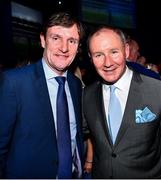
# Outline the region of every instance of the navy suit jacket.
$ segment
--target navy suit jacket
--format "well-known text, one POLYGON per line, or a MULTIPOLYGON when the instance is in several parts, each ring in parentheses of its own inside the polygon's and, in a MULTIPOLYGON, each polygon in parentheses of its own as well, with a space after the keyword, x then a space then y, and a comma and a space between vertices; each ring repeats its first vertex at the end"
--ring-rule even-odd
MULTIPOLYGON (((58 166, 58 158, 56 134, 54 124, 54 119, 51 106, 45 77, 41 60, 36 63, 22 68, 11 70, 2 74, 0 78, 0 178, 43 178, 47 179, 52 178, 56 178, 58 166)), ((69 72, 67 73, 67 79, 72 98, 75 114, 77 126, 77 134, 76 138, 79 155, 82 161, 83 155, 83 144, 81 130, 81 83, 78 78, 69 72)))

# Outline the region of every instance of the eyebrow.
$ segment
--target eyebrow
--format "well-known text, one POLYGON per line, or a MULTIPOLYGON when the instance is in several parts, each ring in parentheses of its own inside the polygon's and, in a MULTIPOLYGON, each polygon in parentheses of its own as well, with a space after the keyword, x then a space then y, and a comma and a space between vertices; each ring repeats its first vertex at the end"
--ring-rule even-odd
MULTIPOLYGON (((62 38, 62 36, 58 34, 54 34, 56 33, 52 34, 52 32, 49 36, 49 37, 54 36, 62 38)), ((79 43, 79 39, 73 37, 69 37, 68 40, 72 40, 71 39, 75 41, 78 41, 79 43)))

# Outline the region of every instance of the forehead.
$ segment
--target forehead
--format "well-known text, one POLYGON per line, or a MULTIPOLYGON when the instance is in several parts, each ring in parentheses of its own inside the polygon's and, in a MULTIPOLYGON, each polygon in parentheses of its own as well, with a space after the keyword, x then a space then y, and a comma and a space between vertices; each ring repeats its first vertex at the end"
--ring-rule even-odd
POLYGON ((72 37, 78 39, 79 39, 79 35, 77 26, 76 25, 75 23, 74 25, 70 27, 58 26, 53 26, 48 28, 47 33, 47 34, 52 35, 50 34, 55 34, 60 36, 63 37, 72 37))
POLYGON ((122 45, 122 42, 120 37, 117 33, 112 30, 108 29, 102 29, 100 30, 94 34, 93 35, 90 40, 90 47, 93 48, 94 48, 94 46, 99 44, 98 48, 99 47, 104 46, 106 47, 114 45, 122 45))
POLYGON ((103 38, 102 39, 106 38, 105 39, 109 40, 109 38, 112 39, 122 40, 121 39, 117 33, 110 29, 102 29, 100 30, 94 34, 93 35, 91 39, 92 40, 99 39, 103 38))

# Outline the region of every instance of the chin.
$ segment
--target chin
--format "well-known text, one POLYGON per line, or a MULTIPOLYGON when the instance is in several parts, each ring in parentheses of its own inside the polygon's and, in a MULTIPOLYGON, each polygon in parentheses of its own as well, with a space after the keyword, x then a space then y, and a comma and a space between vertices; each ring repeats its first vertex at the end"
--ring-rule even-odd
POLYGON ((102 78, 106 81, 110 83, 112 83, 118 81, 114 78, 113 77, 115 76, 107 76, 109 77, 105 76, 102 76, 102 78))

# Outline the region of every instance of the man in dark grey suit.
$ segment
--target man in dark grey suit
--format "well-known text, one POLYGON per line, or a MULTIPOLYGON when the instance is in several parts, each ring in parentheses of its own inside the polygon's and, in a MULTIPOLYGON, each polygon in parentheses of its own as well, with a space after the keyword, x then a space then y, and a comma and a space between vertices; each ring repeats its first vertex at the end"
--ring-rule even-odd
POLYGON ((135 72, 126 66, 126 61, 129 51, 129 47, 121 30, 105 26, 99 28, 90 35, 88 41, 89 53, 96 70, 101 79, 97 81, 84 89, 83 102, 83 107, 85 123, 84 125, 86 130, 85 133, 90 135, 92 141, 94 154, 93 159, 93 167, 92 174, 93 178, 161 178, 161 98, 161 83, 160 81, 135 72), (116 106, 114 110, 112 108, 114 101, 116 106), (116 88, 112 93, 112 87, 116 88))

